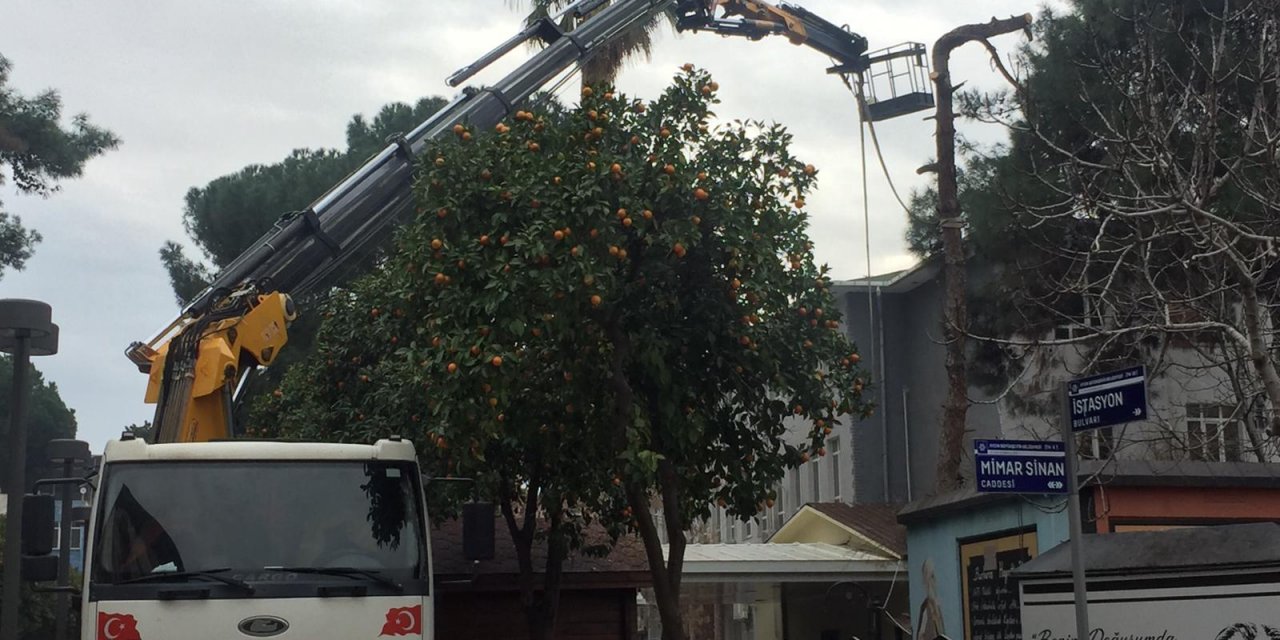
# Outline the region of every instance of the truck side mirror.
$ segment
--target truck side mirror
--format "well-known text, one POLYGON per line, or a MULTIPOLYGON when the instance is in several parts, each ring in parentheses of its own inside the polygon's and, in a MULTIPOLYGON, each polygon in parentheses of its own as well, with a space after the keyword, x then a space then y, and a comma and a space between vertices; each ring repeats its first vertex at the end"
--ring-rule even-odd
POLYGON ((57 580, 58 574, 58 555, 42 555, 40 556, 22 556, 21 561, 21 580, 28 582, 48 582, 57 580))
POLYGON ((28 494, 23 497, 23 518, 21 534, 21 555, 42 556, 50 554, 53 548, 54 540, 54 500, 51 495, 28 494))
POLYGON ((470 562, 492 559, 494 555, 495 537, 495 505, 491 503, 468 503, 463 505, 463 547, 465 559, 470 562))

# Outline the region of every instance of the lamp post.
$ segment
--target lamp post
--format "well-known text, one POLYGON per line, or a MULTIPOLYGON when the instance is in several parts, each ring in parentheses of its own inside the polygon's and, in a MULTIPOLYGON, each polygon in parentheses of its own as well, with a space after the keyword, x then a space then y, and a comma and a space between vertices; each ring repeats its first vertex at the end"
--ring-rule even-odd
MULTIPOLYGON (((64 482, 59 488, 60 499, 59 550, 57 586, 61 588, 70 587, 70 561, 72 545, 72 487, 64 482)), ((81 464, 91 459, 88 442, 71 439, 53 439, 46 445, 46 454, 49 460, 55 463, 61 463, 61 480, 72 478, 76 465, 81 464)), ((55 614, 55 629, 54 640, 68 640, 68 618, 71 605, 69 592, 64 590, 57 593, 57 608, 55 614)))
POLYGON ((0 351, 11 354, 13 359, 13 370, 7 447, 9 458, 6 488, 8 494, 7 519, 7 534, 4 548, 3 601, 0 605, 0 640, 18 640, 19 619, 22 513, 23 497, 25 485, 26 435, 25 415, 28 392, 28 372, 31 355, 52 355, 57 352, 58 328, 51 321, 51 307, 44 302, 21 299, 0 299, 0 351))

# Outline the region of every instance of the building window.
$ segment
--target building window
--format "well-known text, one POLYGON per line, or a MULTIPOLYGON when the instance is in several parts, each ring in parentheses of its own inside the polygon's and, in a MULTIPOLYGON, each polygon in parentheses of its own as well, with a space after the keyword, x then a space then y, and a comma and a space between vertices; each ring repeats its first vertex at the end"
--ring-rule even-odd
POLYGON ((777 497, 776 502, 775 516, 776 520, 774 529, 775 531, 781 528, 787 519, 787 494, 785 481, 785 477, 783 482, 780 482, 776 490, 777 497))
POLYGON ((1077 299, 1076 309, 1072 312, 1068 312, 1072 317, 1054 327, 1053 336, 1054 340, 1068 340, 1081 338, 1093 335, 1102 328, 1102 320, 1100 314, 1095 311, 1088 297, 1081 300, 1077 299), (1078 315, 1073 312, 1078 310, 1078 315))
POLYGON ((71 528, 71 550, 81 550, 82 546, 84 531, 83 525, 75 525, 73 524, 71 528))
POLYGON ((1186 444, 1189 458, 1193 460, 1210 461, 1239 461, 1241 457, 1241 426, 1240 421, 1233 419, 1234 408, 1224 405, 1189 404, 1186 408, 1187 414, 1187 439, 1186 444))
POLYGON ((791 482, 792 508, 793 512, 798 512, 800 508, 805 502, 802 497, 801 492, 801 476, 802 466, 791 470, 790 477, 791 482))
POLYGON ((815 456, 810 463, 810 474, 812 489, 812 502, 821 502, 821 465, 820 467, 821 458, 815 456))
POLYGON ((839 500, 841 496, 840 443, 838 438, 831 438, 827 441, 827 445, 830 461, 832 485, 832 496, 833 500, 839 500))
POLYGON ((782 525, 787 519, 787 478, 783 475, 781 483, 778 483, 778 529, 782 529, 782 525))
POLYGON ((739 520, 735 517, 730 516, 728 524, 728 543, 738 543, 738 530, 739 520))
POLYGON ((60 550, 60 543, 61 537, 60 532, 60 524, 55 523, 53 540, 51 549, 55 552, 60 550))
POLYGON ((1108 460, 1113 456, 1115 446, 1113 428, 1107 427, 1077 434, 1077 449, 1081 458, 1086 459, 1108 460))

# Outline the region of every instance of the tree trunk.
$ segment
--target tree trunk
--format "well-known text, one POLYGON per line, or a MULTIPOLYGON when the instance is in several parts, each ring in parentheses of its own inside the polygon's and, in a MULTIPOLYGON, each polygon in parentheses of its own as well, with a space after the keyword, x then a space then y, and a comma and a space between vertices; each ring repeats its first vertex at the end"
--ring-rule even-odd
POLYGON ((567 555, 567 547, 560 529, 561 517, 558 500, 543 500, 548 504, 555 504, 557 507, 549 518, 547 538, 548 549, 541 590, 537 584, 532 561, 533 545, 536 539, 539 479, 533 478, 529 483, 524 512, 518 520, 513 506, 517 501, 517 496, 509 484, 504 486, 500 509, 514 544, 517 556, 521 602, 531 640, 548 640, 553 637, 560 593, 563 563, 567 555))
POLYGON ((1255 283, 1251 280, 1246 280, 1242 275, 1241 279, 1242 313, 1249 344, 1249 360, 1260 379, 1272 409, 1270 419, 1272 433, 1280 433, 1280 374, 1268 348, 1264 335, 1264 324, 1261 317, 1262 311, 1255 283))
POLYGON ((556 500, 557 507, 549 519, 547 538, 547 554, 544 572, 542 593, 535 610, 530 616, 531 640, 544 640, 554 637, 555 633, 563 570, 563 564, 568 552, 568 547, 561 526, 560 500, 556 500), (535 627, 532 623, 536 620, 536 634, 535 627))
POLYGON ((658 465, 659 482, 662 492, 664 519, 668 541, 667 568, 667 579, 671 592, 678 604, 681 588, 683 569, 683 559, 687 544, 684 534, 684 527, 679 506, 680 490, 678 478, 673 465, 669 460, 663 459, 658 465))
POLYGON ((963 241, 956 171, 953 90, 949 69, 949 56, 953 50, 970 41, 981 40, 1026 28, 1032 18, 1028 15, 959 27, 938 38, 933 51, 933 77, 936 87, 936 134, 938 185, 938 218, 943 230, 945 295, 943 332, 947 351, 945 364, 948 383, 948 394, 945 402, 936 472, 936 490, 942 492, 959 488, 964 484, 961 470, 968 404, 965 348, 967 327, 965 251, 963 241))
MULTIPOLYGON (((663 640, 686 640, 679 608, 679 587, 685 542, 682 531, 677 530, 676 535, 671 535, 672 523, 667 524, 670 543, 669 555, 674 562, 670 566, 663 556, 660 537, 650 511, 647 492, 628 480, 626 486, 627 499, 635 517, 644 547, 663 628, 663 640), (674 579, 670 567, 675 569, 674 579)), ((611 382, 614 392, 614 439, 619 452, 626 444, 628 430, 632 422, 636 399, 636 393, 627 376, 627 368, 631 353, 631 341, 619 318, 615 318, 605 327, 614 350, 611 365, 611 382)), ((663 482, 664 503, 675 503, 676 493, 668 497, 667 486, 675 487, 673 482, 663 482)), ((660 468, 660 481, 665 472, 660 468)))
POLYGON ((678 538, 672 538, 669 553, 670 558, 664 562, 660 537, 647 501, 647 494, 630 484, 627 488, 628 502, 635 515, 650 569, 653 586, 663 630, 663 640, 685 640, 685 634, 679 609, 679 572, 673 577, 669 561, 678 559, 676 567, 683 561, 684 544, 683 531, 678 538))

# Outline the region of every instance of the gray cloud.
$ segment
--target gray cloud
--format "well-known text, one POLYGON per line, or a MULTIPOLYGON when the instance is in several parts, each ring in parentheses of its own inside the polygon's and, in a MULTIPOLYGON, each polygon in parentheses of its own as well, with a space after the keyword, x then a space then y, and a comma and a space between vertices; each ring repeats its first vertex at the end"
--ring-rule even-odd
MULTIPOLYGON (((181 238, 181 202, 186 190, 253 162, 274 162, 296 147, 341 146, 346 122, 355 112, 369 114, 386 102, 452 92, 442 79, 516 31, 522 15, 505 0, 339 1, 306 2, 231 0, 216 3, 46 0, 6 3, 0 25, 1 51, 14 62, 13 85, 26 92, 57 87, 70 112, 83 111, 124 138, 121 148, 91 163, 84 176, 47 201, 0 193, 9 208, 46 237, 25 272, 8 274, 0 283, 0 296, 49 300, 62 327, 62 353, 38 363, 78 414, 82 435, 96 451, 124 425, 150 418, 151 408, 141 402, 146 381, 121 354, 130 341, 147 338, 178 311, 156 253, 163 240, 181 238)), ((825 58, 779 39, 755 43, 662 31, 651 60, 635 62, 620 76, 620 90, 639 97, 653 97, 685 61, 709 68, 723 87, 719 116, 783 122, 795 133, 797 153, 822 169, 820 185, 809 206, 819 259, 831 264, 838 279, 866 273, 856 113, 852 97, 825 71, 825 58)), ((963 3, 934 0, 802 0, 805 7, 864 34, 876 49, 909 39, 929 43, 957 24, 1036 10, 1036 2, 1004 0, 963 3)), ((910 262, 903 246, 904 217, 870 156, 871 252, 873 272, 902 267, 910 262)), ((913 116, 878 125, 890 170, 902 193, 925 185, 913 170, 933 153, 932 124, 913 116)), ((999 84, 977 47, 956 55, 956 74, 981 87, 999 84)), ((518 52, 476 81, 493 80, 528 53, 518 52)), ((1010 50, 1020 38, 1008 35, 997 44, 1010 50)))

